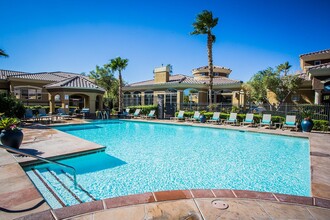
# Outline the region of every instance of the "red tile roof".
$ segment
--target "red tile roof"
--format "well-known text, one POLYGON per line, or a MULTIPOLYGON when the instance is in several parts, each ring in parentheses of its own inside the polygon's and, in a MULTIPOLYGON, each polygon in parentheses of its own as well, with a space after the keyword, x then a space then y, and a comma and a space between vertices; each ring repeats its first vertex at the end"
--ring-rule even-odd
POLYGON ((308 53, 300 55, 300 57, 313 55, 322 54, 330 54, 330 49, 326 49, 324 50, 313 52, 308 53))

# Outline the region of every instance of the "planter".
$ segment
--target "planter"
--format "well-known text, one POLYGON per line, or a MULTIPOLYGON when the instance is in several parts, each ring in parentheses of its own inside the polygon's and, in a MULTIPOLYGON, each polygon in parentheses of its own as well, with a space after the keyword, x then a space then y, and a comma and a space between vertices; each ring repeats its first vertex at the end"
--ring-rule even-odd
POLYGON ((0 135, 0 140, 2 144, 13 148, 19 149, 20 145, 21 145, 23 138, 23 132, 20 130, 14 130, 16 131, 8 130, 3 130, 0 135))
POLYGON ((206 117, 203 115, 200 116, 200 121, 201 123, 205 123, 206 121, 206 117))
POLYGON ((314 124, 313 125, 313 121, 309 119, 307 120, 304 119, 301 123, 302 131, 305 132, 311 132, 312 129, 314 124))

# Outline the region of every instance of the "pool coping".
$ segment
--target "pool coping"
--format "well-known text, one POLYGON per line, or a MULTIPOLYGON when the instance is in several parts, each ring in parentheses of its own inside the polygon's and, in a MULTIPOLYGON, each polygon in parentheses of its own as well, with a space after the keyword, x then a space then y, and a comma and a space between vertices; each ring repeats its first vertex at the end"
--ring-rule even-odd
POLYGON ((190 190, 179 190, 161 191, 144 193, 105 199, 70 206, 62 208, 49 210, 24 216, 17 219, 39 219, 47 217, 48 218, 52 217, 55 219, 63 219, 75 217, 90 213, 103 211, 105 210, 122 207, 143 204, 171 201, 189 199, 194 199, 209 198, 217 200, 218 199, 231 199, 240 200, 244 199, 266 201, 296 205, 300 205, 330 209, 330 200, 314 197, 307 197, 273 193, 244 190, 216 189, 192 189, 190 190))
MULTIPOLYGON (((273 201, 274 197, 278 199, 277 202, 288 202, 288 203, 310 205, 318 207, 326 208, 330 209, 330 198, 326 197, 322 198, 317 196, 311 197, 305 197, 281 194, 277 194, 266 192, 260 192, 244 190, 228 190, 234 193, 235 197, 234 199, 256 199, 269 200, 273 201), (282 201, 280 201, 278 197, 282 198, 282 201), (270 196, 271 200, 266 198, 270 196)), ((99 210, 109 209, 106 205, 105 201, 112 201, 111 203, 117 204, 113 207, 118 207, 130 205, 130 202, 125 202, 125 200, 129 200, 131 197, 135 200, 141 195, 147 196, 143 194, 139 194, 135 195, 131 195, 122 197, 111 198, 88 203, 83 203, 78 205, 66 207, 57 210, 70 210, 69 207, 75 207, 71 209, 81 209, 83 213, 78 215, 89 213, 87 212, 92 212, 90 208, 88 208, 90 203, 93 207, 101 201, 103 205, 101 209, 99 209, 99 205, 96 205, 98 211, 99 210), (118 201, 123 201, 118 205, 118 201)), ((215 192, 223 192, 227 191, 217 189, 211 190, 196 190, 182 190, 164 191, 151 193, 153 196, 155 201, 153 202, 158 202, 156 195, 167 194, 168 199, 161 200, 166 201, 181 199, 188 199, 184 197, 177 197, 170 195, 177 192, 189 192, 193 198, 203 198, 207 195, 209 195, 205 198, 226 198, 225 195, 219 197, 215 192), (213 195, 209 194, 213 191, 213 195)), ((170 121, 138 120, 133 119, 128 120, 129 121, 164 124, 169 125, 178 125, 215 128, 220 129, 225 129, 237 131, 242 130, 237 126, 223 126, 208 124, 182 123, 178 123, 170 121)), ((290 132, 286 134, 280 133, 273 133, 263 129, 252 128, 252 130, 247 130, 244 128, 243 132, 250 132, 270 134, 292 136, 290 137, 308 138, 311 146, 311 133, 304 133, 290 132)), ((75 153, 64 155, 65 157, 79 156, 79 153, 75 152, 75 153)), ((51 208, 52 212, 50 210, 41 212, 39 213, 52 213, 58 209, 52 210, 51 208)), ((56 127, 61 125, 55 126, 47 126, 52 129, 56 127)), ((311 177, 313 171, 311 162, 311 177)), ((312 156, 310 148, 310 161, 312 156)), ((57 159, 62 157, 63 155, 59 155, 57 159)), ((311 178, 311 184, 313 183, 313 178, 311 178)), ((133 204, 142 204, 138 202, 133 204)), ((312 192, 311 195, 314 195, 311 187, 312 192)), ((145 193, 148 195, 150 193, 145 193)), ((122 119, 120 120, 127 121, 122 119)), ((63 132, 58 130, 56 131, 63 132)), ((89 152, 87 151, 85 154, 89 152)))

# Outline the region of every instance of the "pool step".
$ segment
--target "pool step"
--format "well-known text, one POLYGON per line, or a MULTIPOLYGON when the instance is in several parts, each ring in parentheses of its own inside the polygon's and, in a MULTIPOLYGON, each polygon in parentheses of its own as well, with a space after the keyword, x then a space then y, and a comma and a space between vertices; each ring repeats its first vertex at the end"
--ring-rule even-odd
POLYGON ((53 208, 59 208, 72 205, 78 204, 89 201, 96 201, 97 199, 95 198, 86 190, 79 184, 75 188, 73 179, 70 175, 63 170, 57 170, 57 172, 52 170, 47 167, 47 168, 41 170, 31 169, 32 172, 27 172, 31 179, 38 188, 42 187, 43 190, 40 190, 41 194, 45 197, 49 204, 53 208))

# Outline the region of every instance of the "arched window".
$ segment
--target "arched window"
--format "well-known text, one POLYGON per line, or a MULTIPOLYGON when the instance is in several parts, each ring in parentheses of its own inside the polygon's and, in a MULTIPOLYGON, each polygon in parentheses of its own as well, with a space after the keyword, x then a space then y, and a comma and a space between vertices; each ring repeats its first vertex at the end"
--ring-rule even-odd
POLYGON ((145 92, 144 101, 145 105, 153 105, 153 100, 154 98, 153 91, 147 91, 145 92))
POLYGON ((38 87, 30 86, 15 86, 14 89, 14 93, 17 99, 34 100, 40 100, 42 96, 42 88, 38 87))
POLYGON ((141 105, 141 92, 137 91, 133 93, 133 105, 141 105))
POLYGON ((58 94, 54 96, 54 100, 56 101, 60 101, 61 99, 60 100, 60 95, 58 94))

